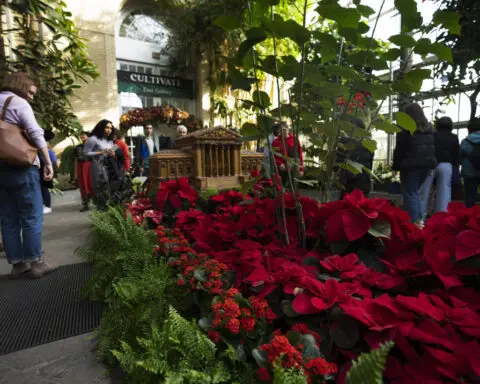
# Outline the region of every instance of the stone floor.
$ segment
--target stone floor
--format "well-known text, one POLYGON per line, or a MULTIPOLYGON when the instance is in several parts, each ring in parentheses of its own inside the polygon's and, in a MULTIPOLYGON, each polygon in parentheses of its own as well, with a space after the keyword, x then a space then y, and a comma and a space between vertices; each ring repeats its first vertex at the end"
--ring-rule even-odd
MULTIPOLYGON (((0 384, 53 384, 57 383, 74 384, 104 384, 118 382, 109 378, 105 367, 96 360, 94 348, 93 334, 85 334, 71 338, 0 356, 0 384)), ((45 216, 43 236, 45 254, 45 258, 61 265, 83 262, 75 254, 75 249, 87 243, 90 226, 87 213, 79 213, 80 206, 75 198, 78 192, 73 191, 62 197, 54 198, 53 213, 45 216)), ((10 268, 5 259, 4 255, 0 255, 0 275, 9 273, 10 268)))

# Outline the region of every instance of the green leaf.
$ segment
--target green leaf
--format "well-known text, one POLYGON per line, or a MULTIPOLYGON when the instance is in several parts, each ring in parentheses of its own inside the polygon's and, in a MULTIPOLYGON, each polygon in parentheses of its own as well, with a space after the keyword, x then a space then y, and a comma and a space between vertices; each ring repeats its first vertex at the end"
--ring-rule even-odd
POLYGON ((393 48, 389 50, 388 51, 381 54, 381 58, 387 61, 394 61, 398 59, 402 54, 402 53, 401 49, 397 48, 393 48))
POLYGON ((322 96, 335 98, 348 94, 349 90, 350 89, 346 86, 340 84, 328 82, 321 82, 316 88, 315 86, 315 91, 320 95, 322 96))
POLYGON ((377 147, 377 143, 375 140, 369 139, 363 139, 362 141, 362 145, 366 148, 372 153, 373 153, 376 151, 377 147))
POLYGON ((307 360, 323 357, 322 356, 320 352, 320 349, 316 345, 314 346, 308 346, 304 348, 302 352, 302 356, 307 360))
POLYGON ((405 34, 399 34, 390 37, 389 40, 390 41, 400 47, 405 48, 411 48, 415 46, 416 42, 416 41, 412 36, 405 34))
POLYGON ((396 120, 398 125, 408 131, 412 134, 416 131, 416 124, 415 122, 410 116, 403 112, 396 112, 395 115, 396 120))
POLYGON ((381 130, 387 133, 392 134, 400 132, 401 130, 400 128, 392 124, 388 121, 380 120, 378 121, 373 123, 374 126, 377 130, 381 130))
POLYGON ((266 33, 262 28, 258 27, 254 27, 247 31, 246 32, 247 40, 244 40, 240 45, 236 57, 237 63, 241 63, 243 59, 254 46, 259 43, 263 41, 268 37, 266 33))
POLYGON ((320 52, 322 63, 324 63, 333 60, 337 57, 338 49, 338 43, 336 39, 332 35, 324 33, 318 32, 314 32, 313 36, 320 42, 320 52))
POLYGON ((399 11, 401 13, 402 29, 403 32, 408 32, 421 27, 423 20, 421 15, 417 9, 417 4, 416 0, 395 0, 395 6, 399 11))
POLYGON ((300 46, 308 41, 311 37, 310 31, 295 21, 290 19, 284 23, 284 30, 283 37, 287 37, 296 42, 300 46))
POLYGON ((255 136, 259 134, 259 130, 257 126, 256 125, 252 123, 247 122, 243 124, 240 130, 240 134, 243 136, 255 136))
POLYGON ((302 111, 300 114, 300 118, 302 126, 309 126, 316 123, 318 119, 318 118, 317 114, 310 112, 306 111, 302 111))
POLYGON ((241 21, 237 18, 233 16, 229 15, 221 15, 214 20, 213 24, 226 31, 230 31, 239 28, 241 25, 241 21))
POLYGON ((413 92, 420 92, 422 85, 424 80, 429 78, 431 75, 431 70, 425 69, 415 69, 404 74, 404 79, 412 85, 413 92))
POLYGON ((415 92, 414 87, 410 82, 404 79, 398 79, 400 80, 395 80, 392 85, 392 87, 395 92, 402 93, 410 93, 415 92))
POLYGON ((239 74, 232 78, 231 84, 231 88, 232 92, 233 90, 240 89, 249 92, 251 89, 251 85, 255 83, 255 79, 253 78, 247 78, 239 74))
POLYGON ((211 319, 207 317, 202 317, 198 322, 199 327, 203 329, 205 331, 207 331, 211 329, 212 323, 211 319))
MULTIPOLYGON (((362 131, 368 135, 365 130, 362 129, 357 127, 357 126, 349 121, 341 120, 339 120, 338 123, 342 131, 348 134, 354 136, 357 131, 357 129, 361 129, 362 131)), ((361 133, 360 133, 358 134, 363 134, 361 133)))
POLYGON ((254 349, 252 352, 252 356, 253 356, 257 364, 261 367, 267 366, 268 364, 268 358, 267 353, 258 349, 254 349))
POLYGON ((432 48, 431 49, 432 44, 429 38, 423 38, 418 40, 416 45, 414 49, 415 52, 423 57, 425 57, 430 53, 432 48))
POLYGON ((361 14, 363 16, 367 18, 370 16, 375 14, 376 12, 375 10, 368 6, 360 4, 356 5, 357 9, 361 14))
POLYGON ((451 35, 456 35, 460 36, 461 32, 460 17, 461 17, 460 13, 454 11, 438 10, 433 14, 433 22, 436 26, 441 25, 448 30, 451 35))
POLYGON ((208 278, 205 271, 198 269, 197 268, 194 272, 194 276, 193 277, 198 281, 203 282, 207 282, 208 280, 208 278))
POLYGON ((252 98, 254 102, 262 106, 263 110, 264 109, 268 108, 271 104, 269 96, 266 92, 262 91, 254 91, 252 98))
MULTIPOLYGON (((327 136, 332 137, 336 135, 336 132, 334 124, 330 122, 329 123, 323 122, 319 122, 321 123, 315 123, 314 126, 314 132, 316 132, 316 134, 322 134, 327 136)), ((321 146, 322 144, 323 146, 323 140, 322 142, 321 146)))
POLYGON ((347 80, 350 80, 355 79, 359 77, 359 74, 354 70, 350 68, 338 65, 330 65, 325 68, 326 71, 329 75, 334 76, 338 76, 343 78, 347 80))
POLYGON ((285 315, 292 318, 300 316, 293 308, 292 303, 292 301, 288 300, 283 300, 282 303, 282 310, 285 315))
POLYGON ((342 168, 350 172, 355 175, 362 173, 363 169, 363 165, 359 163, 348 160, 347 162, 341 165, 342 168))
POLYGON ((279 4, 279 0, 256 0, 257 3, 263 6, 274 6, 279 4))
POLYGON ((342 7, 337 3, 333 3, 323 0, 325 1, 320 2, 316 10, 322 17, 336 21, 338 25, 347 28, 357 28, 358 24, 360 20, 361 14, 357 9, 353 8, 346 8, 342 7))
POLYGON ((447 61, 451 63, 453 62, 453 56, 451 48, 450 48, 444 44, 439 42, 432 44, 430 52, 434 54, 441 60, 447 61))
POLYGON ((391 225, 388 221, 384 220, 376 220, 372 226, 369 230, 368 233, 377 238, 390 238, 391 234, 391 225))

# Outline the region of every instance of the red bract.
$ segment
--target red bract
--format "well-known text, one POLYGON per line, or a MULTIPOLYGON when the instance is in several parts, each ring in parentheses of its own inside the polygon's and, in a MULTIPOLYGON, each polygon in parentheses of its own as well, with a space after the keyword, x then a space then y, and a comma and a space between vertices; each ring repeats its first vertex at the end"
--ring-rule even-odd
MULTIPOLYGON (((175 231, 160 227, 155 230, 158 240, 157 257, 164 255, 175 272, 179 291, 205 294, 212 299, 208 316, 213 322, 208 334, 214 342, 241 343, 246 348, 259 342, 260 335, 272 337, 272 342, 259 348, 268 355, 271 362, 280 357, 284 367, 302 367, 313 380, 336 372, 336 366, 320 358, 304 362, 301 353, 303 341, 293 346, 280 331, 272 332, 270 328, 273 324, 290 333, 293 338, 308 334, 314 336, 318 346, 327 349, 321 342, 320 332, 335 332, 340 327, 357 327, 358 340, 352 348, 333 346, 330 352, 343 373, 352 358, 388 340, 395 341, 395 351, 388 360, 385 375, 391 383, 418 383, 471 382, 480 374, 480 293, 468 286, 480 271, 464 264, 475 262, 480 252, 480 209, 451 204, 447 213, 434 214, 423 231, 411 223, 407 213, 380 199, 367 199, 357 190, 343 200, 320 205, 312 199, 299 197, 307 232, 307 247, 300 250, 297 212, 292 194, 285 194, 285 222, 276 220, 281 216, 281 196, 273 197, 272 180, 259 180, 253 196, 245 196, 233 191, 224 192, 211 198, 219 206, 213 215, 193 209, 177 213, 175 231), (289 234, 290 246, 284 245, 285 225, 289 234), (315 325, 315 333, 306 324, 315 325)), ((158 197, 179 208, 179 199, 196 200, 185 181, 170 181, 163 185, 158 197)), ((150 202, 143 199, 126 206, 136 222, 141 223, 145 217, 154 216, 150 202)), ((257 371, 259 379, 270 381, 271 366, 257 371)))
POLYGON ((182 205, 181 199, 188 200, 191 206, 194 206, 198 198, 198 194, 195 189, 190 186, 187 178, 182 178, 174 180, 170 180, 162 182, 156 198, 158 210, 162 210, 167 202, 175 209, 180 209, 182 205))
POLYGON ((344 200, 325 204, 320 208, 320 224, 323 220, 325 227, 328 242, 338 242, 346 240, 350 241, 354 241, 359 239, 366 235, 376 220, 379 216, 379 212, 389 204, 387 200, 383 199, 366 199, 361 191, 356 190, 351 194, 347 194, 344 200))

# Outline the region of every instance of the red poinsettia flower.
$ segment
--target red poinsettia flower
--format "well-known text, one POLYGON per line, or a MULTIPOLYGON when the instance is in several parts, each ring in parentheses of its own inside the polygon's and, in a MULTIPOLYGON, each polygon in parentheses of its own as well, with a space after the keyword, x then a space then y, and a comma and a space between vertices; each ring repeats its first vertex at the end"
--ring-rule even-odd
POLYGON ((175 180, 169 180, 161 183, 160 188, 157 194, 156 201, 157 199, 157 206, 159 210, 163 210, 164 205, 168 202, 175 209, 180 209, 182 205, 181 199, 185 199, 188 200, 191 206, 194 206, 198 198, 198 194, 195 189, 191 187, 186 177, 175 180))

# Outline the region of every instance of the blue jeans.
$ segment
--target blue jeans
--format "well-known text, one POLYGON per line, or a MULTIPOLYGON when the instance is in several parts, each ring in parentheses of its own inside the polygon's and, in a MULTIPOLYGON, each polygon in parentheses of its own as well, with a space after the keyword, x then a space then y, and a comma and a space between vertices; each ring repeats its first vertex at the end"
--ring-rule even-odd
POLYGON ((428 196, 426 190, 430 191, 430 188, 426 185, 422 188, 422 184, 427 180, 432 171, 428 169, 417 169, 415 170, 401 171, 400 175, 401 181, 403 201, 403 207, 409 214, 412 222, 416 222, 419 220, 423 219, 427 203, 425 201, 425 196, 428 196), (422 189, 422 194, 421 193, 421 187, 422 189))
POLYGON ((464 180, 465 194, 465 204, 467 208, 473 207, 476 203, 477 194, 478 188, 480 184, 480 179, 476 178, 465 178, 464 180))
POLYGON ((430 200, 431 191, 435 175, 434 170, 430 170, 422 184, 419 191, 420 195, 420 207, 421 219, 426 219, 427 214, 428 212, 428 208, 430 200))
POLYGON ((42 249, 43 206, 39 171, 37 167, 33 166, 29 168, 13 168, 4 166, 0 166, 0 212, 1 232, 7 259, 10 264, 37 262, 41 259, 42 249))
POLYGON ((447 212, 448 205, 451 201, 452 183, 453 167, 451 163, 447 163, 439 163, 437 167, 435 172, 436 188, 436 195, 435 212, 447 212))

